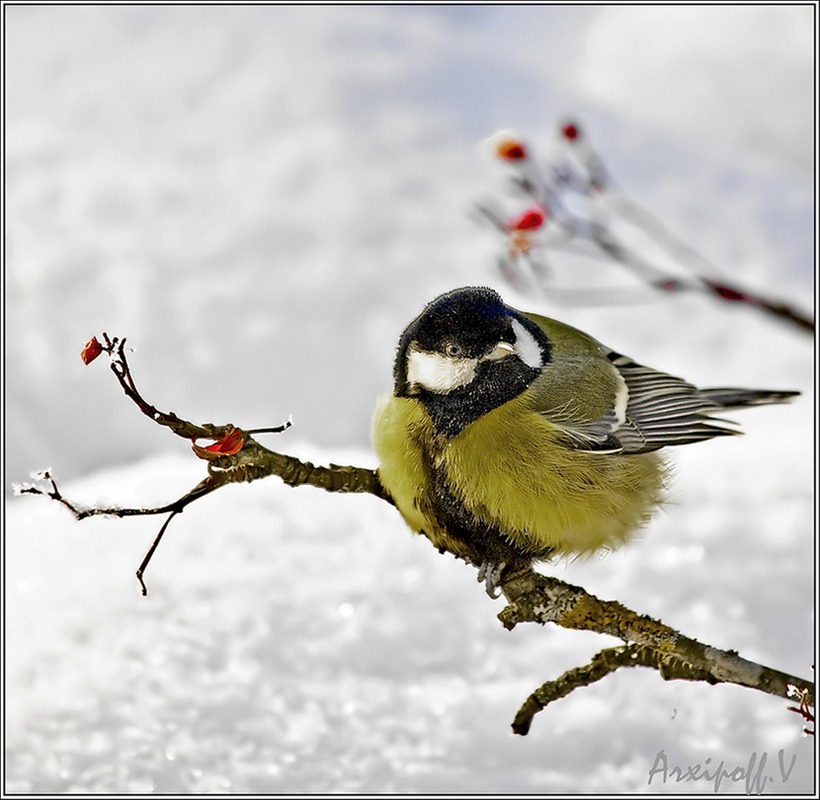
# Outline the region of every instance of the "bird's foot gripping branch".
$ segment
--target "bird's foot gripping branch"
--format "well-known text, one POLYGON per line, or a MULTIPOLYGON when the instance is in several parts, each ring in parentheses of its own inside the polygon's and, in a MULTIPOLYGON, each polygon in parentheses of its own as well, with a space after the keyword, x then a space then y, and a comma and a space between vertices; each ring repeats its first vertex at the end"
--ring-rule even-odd
MULTIPOLYGON (((571 629, 592 631, 620 638, 625 645, 600 651, 588 664, 568 671, 537 689, 528 697, 514 719, 513 732, 526 736, 535 715, 550 703, 623 667, 645 666, 657 670, 663 679, 699 680, 710 684, 732 683, 782 697, 799 698, 799 707, 786 707, 806 720, 805 733, 813 734, 813 683, 741 658, 735 651, 719 650, 686 637, 662 623, 629 610, 617 602, 600 600, 585 591, 518 565, 516 569, 501 572, 498 585, 509 603, 498 616, 504 626, 511 630, 520 622, 553 623, 571 629)), ((35 474, 36 483, 16 487, 18 494, 48 497, 66 507, 79 521, 93 516, 167 516, 136 572, 143 595, 148 594, 143 575, 172 519, 195 501, 228 484, 249 482, 275 474, 288 486, 310 485, 327 491, 369 493, 392 504, 376 470, 341 465, 318 466, 266 448, 255 439, 254 435, 283 432, 291 423, 269 428, 242 429, 230 424, 196 424, 150 405, 139 393, 127 360, 125 340, 104 335, 102 344, 94 337, 80 355, 87 365, 105 352, 110 358, 110 367, 124 392, 146 417, 192 443, 193 454, 206 462, 207 476, 183 496, 162 506, 141 508, 121 507, 81 507, 63 495, 49 470, 35 474)))

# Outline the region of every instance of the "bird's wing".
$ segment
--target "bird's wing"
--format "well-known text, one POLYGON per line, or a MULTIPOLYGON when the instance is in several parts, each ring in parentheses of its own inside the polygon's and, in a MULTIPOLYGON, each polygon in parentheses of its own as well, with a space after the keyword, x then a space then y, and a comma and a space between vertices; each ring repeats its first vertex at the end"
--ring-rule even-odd
POLYGON ((624 445, 616 435, 625 417, 618 411, 626 408, 618 398, 626 393, 625 384, 614 369, 604 362, 593 369, 590 364, 580 367, 576 379, 571 381, 567 380, 575 365, 565 363, 558 369, 552 368, 548 377, 545 373, 533 384, 536 411, 560 430, 562 443, 569 448, 604 453, 616 453, 624 451, 624 445))
POLYGON ((525 314, 544 331, 550 341, 551 357, 529 389, 529 400, 532 410, 547 419, 560 430, 562 441, 568 448, 601 452, 623 452, 623 445, 615 435, 624 418, 628 393, 625 381, 606 355, 608 351, 599 342, 578 330, 558 321, 532 314, 525 314))
POLYGON ((531 387, 533 409, 560 429, 563 442, 569 448, 601 453, 637 453, 653 451, 666 446, 684 444, 737 433, 728 421, 716 419, 710 416, 728 405, 681 379, 641 365, 607 348, 587 335, 556 321, 534 315, 527 315, 545 330, 554 348, 553 357, 531 387))
POLYGON ((562 430, 565 445, 569 448, 603 453, 636 453, 649 452, 667 446, 691 443, 715 437, 739 433, 736 429, 724 426, 727 422, 710 416, 723 408, 692 385, 681 379, 638 364, 630 359, 610 351, 604 360, 579 365, 565 362, 559 369, 546 368, 538 383, 542 384, 538 412, 562 430), (592 396, 599 399, 590 403, 592 396))
POLYGON ((624 453, 648 452, 665 446, 686 444, 721 436, 740 433, 728 420, 717 419, 711 416, 727 407, 684 380, 641 365, 613 351, 607 351, 607 359, 616 369, 626 386, 627 396, 624 418, 612 433, 621 443, 624 453))

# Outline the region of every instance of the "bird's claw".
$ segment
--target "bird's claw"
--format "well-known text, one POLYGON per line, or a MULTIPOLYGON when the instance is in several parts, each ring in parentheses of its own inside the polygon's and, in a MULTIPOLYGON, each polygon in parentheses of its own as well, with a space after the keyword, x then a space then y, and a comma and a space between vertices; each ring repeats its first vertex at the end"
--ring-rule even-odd
POLYGON ((479 568, 477 576, 478 583, 484 582, 485 590, 489 597, 496 600, 501 594, 499 583, 501 575, 506 566, 505 562, 494 563, 487 561, 483 561, 479 568))

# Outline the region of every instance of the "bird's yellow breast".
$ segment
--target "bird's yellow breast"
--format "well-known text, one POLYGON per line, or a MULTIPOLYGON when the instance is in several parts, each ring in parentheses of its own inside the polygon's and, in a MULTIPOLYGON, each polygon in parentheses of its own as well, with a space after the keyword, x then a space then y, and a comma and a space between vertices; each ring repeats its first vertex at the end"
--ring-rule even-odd
POLYGON ((560 443, 558 428, 528 407, 525 394, 480 417, 456 436, 445 440, 438 437, 423 405, 415 399, 390 396, 381 399, 374 415, 373 444, 380 461, 379 475, 411 529, 424 532, 436 545, 455 550, 431 508, 430 495, 439 489, 434 482, 444 480, 448 489, 476 520, 500 531, 516 546, 537 558, 552 552, 558 555, 581 555, 621 545, 644 524, 662 499, 666 468, 658 453, 632 455, 600 454, 570 449, 560 443))

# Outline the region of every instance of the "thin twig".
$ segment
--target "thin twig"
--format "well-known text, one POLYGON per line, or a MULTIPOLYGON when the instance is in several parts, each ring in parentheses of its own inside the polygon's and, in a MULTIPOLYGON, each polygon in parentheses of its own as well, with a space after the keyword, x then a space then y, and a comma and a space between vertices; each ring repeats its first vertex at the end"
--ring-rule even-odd
POLYGON ((512 723, 512 731, 519 735, 527 735, 535 715, 544 709, 549 704, 568 695, 578 688, 591 685, 621 668, 643 667, 654 668, 666 681, 675 679, 701 681, 714 684, 718 681, 707 671, 661 655, 659 651, 642 645, 631 644, 619 647, 606 649, 596 654, 587 665, 569 670, 555 680, 547 682, 537 689, 526 699, 512 723))
POLYGON ((140 584, 142 595, 147 597, 148 591, 143 579, 143 575, 169 524, 174 517, 181 512, 174 509, 163 524, 154 540, 146 553, 135 574, 140 584))
POLYGON ((225 434, 230 426, 208 424, 198 425, 182 419, 172 412, 162 412, 143 398, 136 386, 125 352, 126 338, 109 338, 108 333, 103 333, 107 351, 111 358, 110 367, 124 392, 137 406, 141 412, 157 424, 170 428, 177 435, 185 439, 218 438, 225 434))

